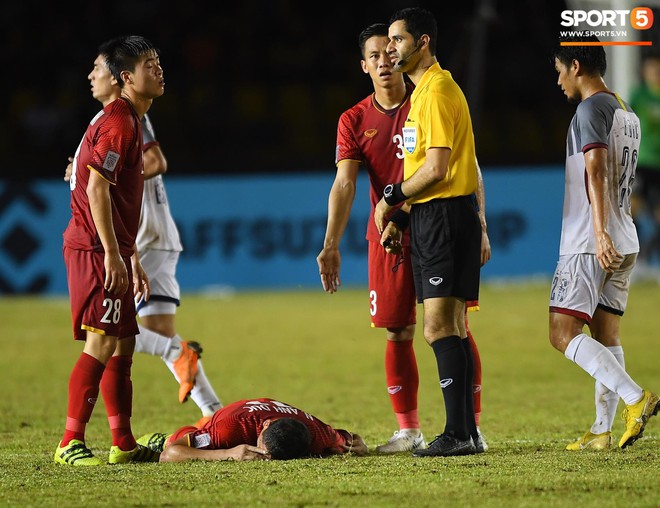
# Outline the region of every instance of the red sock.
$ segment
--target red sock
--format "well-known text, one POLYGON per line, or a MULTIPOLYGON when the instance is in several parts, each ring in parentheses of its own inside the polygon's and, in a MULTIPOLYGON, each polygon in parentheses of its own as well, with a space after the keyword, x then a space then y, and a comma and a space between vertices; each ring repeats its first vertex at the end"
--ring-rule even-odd
POLYGON ((109 361, 100 384, 101 390, 106 408, 112 436, 112 444, 124 451, 129 451, 135 448, 137 444, 131 430, 130 421, 132 413, 132 387, 131 374, 132 356, 113 356, 109 361))
POLYGON ((388 389, 392 406, 398 421, 400 429, 407 428, 419 428, 417 399, 419 380, 417 365, 412 340, 406 341, 388 341, 386 345, 385 364, 388 389))
POLYGON ((482 374, 482 370, 480 356, 478 349, 471 332, 467 326, 467 317, 466 319, 466 326, 467 334, 473 359, 474 368, 473 383, 473 395, 475 415, 476 425, 480 426, 481 404, 482 374))
POLYGON ((74 366, 69 379, 67 417, 64 435, 61 442, 61 446, 67 446, 72 439, 76 439, 85 442, 85 427, 91 416, 99 393, 99 387, 105 367, 102 363, 95 358, 83 352, 74 366))

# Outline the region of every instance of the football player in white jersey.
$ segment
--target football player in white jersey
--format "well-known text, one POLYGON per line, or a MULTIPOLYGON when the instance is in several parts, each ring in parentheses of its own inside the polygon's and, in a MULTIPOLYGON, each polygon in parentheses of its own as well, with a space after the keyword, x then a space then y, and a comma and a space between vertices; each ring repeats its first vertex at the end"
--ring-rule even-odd
MULTIPOLYGON (((160 356, 179 382, 179 402, 185 402, 190 396, 200 408, 202 415, 199 425, 205 423, 215 411, 223 406, 206 376, 199 358, 202 350, 198 342, 182 340, 175 330, 175 313, 180 301, 180 289, 176 277, 176 267, 182 247, 176 225, 171 215, 162 176, 167 170, 167 162, 154 133, 149 117, 145 114, 142 121, 144 172, 144 189, 139 228, 136 241, 141 263, 147 274, 152 289, 148 301, 140 300, 136 306, 140 322, 135 351, 160 356)), ((105 55, 98 55, 88 78, 91 84, 92 96, 105 106, 119 97, 121 89, 107 67, 105 55)), ((71 172, 71 162, 66 168, 64 180, 68 182, 71 172)))
POLYGON ((567 446, 567 450, 604 449, 612 446, 611 430, 619 398, 624 400, 625 431, 619 441, 619 447, 624 448, 632 444, 640 437, 649 418, 657 413, 660 403, 658 395, 642 388, 626 373, 619 331, 620 321, 626 307, 630 285, 630 278, 639 250, 636 229, 631 216, 631 189, 634 178, 641 134, 639 119, 628 105, 605 85, 606 56, 602 46, 580 44, 600 42, 595 36, 562 39, 554 54, 555 68, 558 74, 558 84, 570 102, 579 104, 568 129, 564 203, 559 258, 551 286, 549 327, 550 343, 596 379, 596 421, 581 438, 567 446), (585 325, 589 326, 591 337, 582 331, 585 325))
POLYGON ((206 376, 199 358, 202 350, 198 342, 184 340, 176 333, 175 324, 176 307, 180 304, 180 290, 176 275, 176 267, 182 247, 178 230, 171 214, 162 175, 167 171, 167 162, 156 138, 149 118, 146 114, 142 122, 144 159, 144 189, 139 228, 136 242, 141 262, 149 278, 152 289, 149 301, 140 300, 137 305, 137 311, 140 318, 140 333, 137 338, 136 351, 161 357, 180 383, 179 401, 184 403, 190 395, 202 412, 200 425, 222 406, 206 376))

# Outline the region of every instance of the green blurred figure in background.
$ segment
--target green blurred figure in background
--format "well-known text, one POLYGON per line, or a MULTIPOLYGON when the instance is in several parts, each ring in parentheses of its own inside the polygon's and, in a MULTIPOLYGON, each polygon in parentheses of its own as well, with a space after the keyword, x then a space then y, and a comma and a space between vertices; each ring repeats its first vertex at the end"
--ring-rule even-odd
POLYGON ((642 64, 642 82, 631 94, 630 104, 639 118, 643 135, 641 139, 639 156, 633 193, 632 210, 638 230, 640 241, 640 252, 637 269, 643 268, 638 275, 642 277, 655 273, 660 282, 660 52, 646 55, 642 64), (657 269, 649 272, 649 265, 658 265, 657 269), (649 223, 645 229, 644 217, 649 223))

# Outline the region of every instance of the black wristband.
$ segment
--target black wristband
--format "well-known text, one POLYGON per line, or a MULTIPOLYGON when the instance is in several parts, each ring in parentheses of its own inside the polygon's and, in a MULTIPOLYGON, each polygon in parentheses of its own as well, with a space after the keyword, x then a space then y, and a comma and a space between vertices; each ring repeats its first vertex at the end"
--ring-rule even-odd
POLYGON ((408 228, 410 219, 409 214, 398 208, 392 215, 388 220, 396 224, 400 231, 404 231, 408 228))
POLYGON ((407 196, 401 191, 402 182, 394 184, 388 184, 384 189, 383 196, 386 203, 391 206, 394 206, 406 200, 407 196))

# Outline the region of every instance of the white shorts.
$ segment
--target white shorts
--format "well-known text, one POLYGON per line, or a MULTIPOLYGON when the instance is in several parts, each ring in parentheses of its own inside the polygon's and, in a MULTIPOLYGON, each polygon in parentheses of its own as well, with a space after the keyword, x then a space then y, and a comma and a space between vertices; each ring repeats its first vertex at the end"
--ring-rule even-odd
POLYGON ((148 303, 141 300, 137 303, 137 312, 139 316, 156 315, 168 315, 176 313, 176 307, 180 305, 180 288, 176 278, 176 268, 180 252, 148 249, 140 253, 140 260, 149 280, 150 286, 150 297, 148 303))
POLYGON ((577 254, 560 256, 552 282, 550 300, 550 311, 571 315, 582 319, 589 323, 598 306, 612 313, 622 316, 626 308, 630 287, 630 276, 635 264, 637 253, 625 255, 622 265, 613 273, 602 271, 595 254, 577 254))

